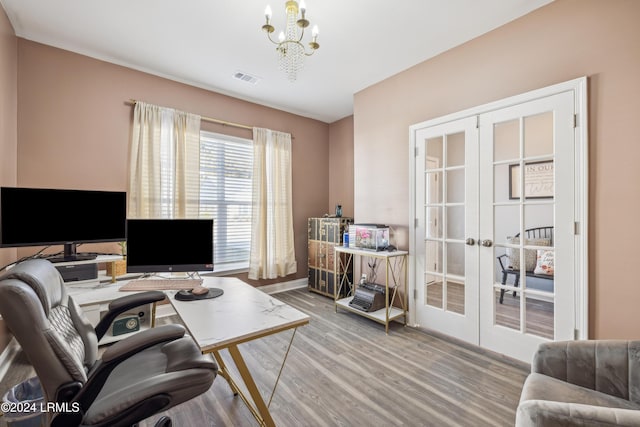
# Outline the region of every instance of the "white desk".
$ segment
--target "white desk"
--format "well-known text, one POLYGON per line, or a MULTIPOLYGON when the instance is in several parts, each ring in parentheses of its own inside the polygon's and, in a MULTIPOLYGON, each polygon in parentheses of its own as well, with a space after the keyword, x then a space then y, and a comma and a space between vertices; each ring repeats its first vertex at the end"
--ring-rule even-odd
MULTIPOLYGON (((225 292, 222 296, 212 299, 192 301, 179 301, 174 298, 176 291, 166 291, 169 300, 203 353, 212 353, 218 362, 220 375, 226 379, 235 393, 240 395, 260 425, 275 426, 268 407, 258 389, 238 348, 238 344, 294 328, 294 333, 289 344, 290 348, 297 327, 309 324, 309 316, 298 310, 235 278, 215 277, 204 277, 203 286, 221 288, 225 292), (222 349, 227 349, 250 395, 251 400, 244 394, 230 375, 220 354, 222 349)), ((280 372, 286 361, 287 350, 280 372)), ((277 385, 279 375, 273 390, 277 385)))

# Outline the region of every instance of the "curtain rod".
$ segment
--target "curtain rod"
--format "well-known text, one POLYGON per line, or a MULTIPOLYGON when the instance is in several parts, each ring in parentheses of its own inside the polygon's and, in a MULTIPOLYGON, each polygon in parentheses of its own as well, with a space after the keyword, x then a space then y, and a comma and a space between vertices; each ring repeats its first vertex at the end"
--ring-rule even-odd
MULTIPOLYGON (((248 130, 253 131, 253 127, 251 126, 241 124, 222 120, 203 116, 201 116, 201 120, 226 126, 234 127, 248 130)), ((135 105, 138 101, 133 99, 129 99, 129 101, 125 104, 135 105)))

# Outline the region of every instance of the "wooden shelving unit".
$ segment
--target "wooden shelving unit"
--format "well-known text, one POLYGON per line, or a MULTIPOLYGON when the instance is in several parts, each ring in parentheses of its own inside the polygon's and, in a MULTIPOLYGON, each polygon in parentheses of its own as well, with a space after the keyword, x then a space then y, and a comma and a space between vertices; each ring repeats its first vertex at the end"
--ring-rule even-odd
POLYGON ((334 248, 343 245, 343 233, 348 230, 349 224, 353 223, 353 219, 345 217, 334 218, 328 217, 308 218, 308 267, 309 271, 308 290, 333 298, 335 293, 334 287, 335 281, 334 275, 336 274, 341 277, 345 275, 351 276, 352 272, 350 269, 336 269, 334 262, 334 248))

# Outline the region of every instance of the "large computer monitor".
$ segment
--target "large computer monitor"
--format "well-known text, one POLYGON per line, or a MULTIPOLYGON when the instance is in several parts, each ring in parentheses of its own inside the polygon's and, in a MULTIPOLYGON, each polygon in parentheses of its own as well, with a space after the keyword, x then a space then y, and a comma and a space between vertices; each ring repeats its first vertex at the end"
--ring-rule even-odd
POLYGON ((77 253, 76 247, 78 243, 124 241, 126 236, 126 193, 119 191, 106 191, 5 187, 0 187, 0 247, 20 247, 31 246, 64 245, 64 256, 58 257, 51 261, 71 261, 95 257, 95 255, 82 255, 77 253))
POLYGON ((213 237, 213 219, 127 219, 127 273, 186 272, 212 271, 214 258, 213 237))

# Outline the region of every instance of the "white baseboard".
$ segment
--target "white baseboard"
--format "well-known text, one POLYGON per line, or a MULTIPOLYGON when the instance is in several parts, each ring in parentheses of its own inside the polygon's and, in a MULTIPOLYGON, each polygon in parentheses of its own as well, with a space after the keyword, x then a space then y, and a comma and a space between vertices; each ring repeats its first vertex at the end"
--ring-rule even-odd
POLYGON ((0 355, 0 381, 3 381, 6 374, 13 361, 21 348, 13 336, 5 349, 0 355))

